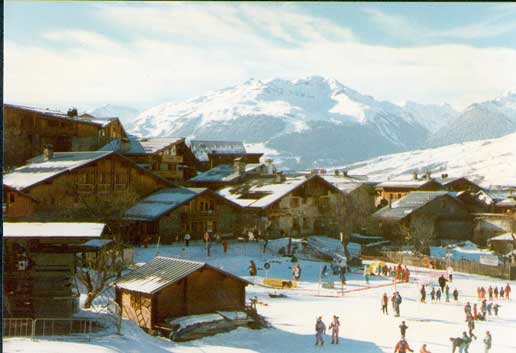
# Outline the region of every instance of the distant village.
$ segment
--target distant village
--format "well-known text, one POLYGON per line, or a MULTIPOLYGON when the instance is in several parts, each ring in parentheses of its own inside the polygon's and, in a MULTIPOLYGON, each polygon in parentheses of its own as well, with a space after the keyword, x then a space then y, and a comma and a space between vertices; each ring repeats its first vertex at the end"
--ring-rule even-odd
MULTIPOLYGON (((508 262, 514 261, 516 222, 516 185, 506 189, 487 190, 464 177, 449 177, 446 172, 414 171, 410 178, 375 182, 366 175, 354 175, 345 170, 318 169, 295 172, 282 171, 261 153, 249 153, 241 141, 189 140, 187 136, 155 137, 136 137, 128 134, 118 117, 100 118, 71 109, 65 113, 4 103, 3 207, 4 267, 4 315, 12 317, 69 317, 78 310, 74 280, 77 273, 77 254, 81 254, 84 267, 113 266, 113 260, 102 259, 99 254, 134 248, 190 241, 248 241, 251 233, 254 239, 304 238, 315 235, 323 235, 346 243, 353 241, 362 244, 362 254, 379 255, 385 250, 394 251, 408 250, 415 255, 430 256, 429 247, 469 241, 494 251, 508 262)), ((215 268, 205 268, 203 275, 226 280, 225 308, 242 308, 245 304, 245 281, 215 268)), ((148 315, 162 316, 160 301, 178 288, 151 285, 137 300, 148 300, 148 315)), ((117 289, 117 302, 122 307, 132 305, 138 281, 129 279, 117 289)), ((189 276, 204 267, 198 263, 177 264, 173 260, 156 258, 148 271, 157 271, 168 265, 183 268, 189 276)), ((177 313, 195 313, 194 303, 186 303, 184 308, 168 308, 177 313)), ((86 279, 85 284, 92 299, 102 290, 86 279)), ((207 290, 207 286, 194 281, 198 291, 207 290)), ((140 326, 153 329, 152 320, 140 326)), ((136 321, 141 313, 133 312, 136 321)), ((170 276, 167 283, 176 284, 170 276)))

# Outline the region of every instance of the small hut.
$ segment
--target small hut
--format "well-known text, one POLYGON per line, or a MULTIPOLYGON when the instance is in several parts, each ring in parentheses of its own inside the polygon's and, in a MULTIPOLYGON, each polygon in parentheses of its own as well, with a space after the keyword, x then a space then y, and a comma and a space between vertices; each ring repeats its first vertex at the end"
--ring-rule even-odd
POLYGON ((115 288, 116 292, 116 300, 122 310, 122 317, 133 320, 142 328, 151 331, 162 324, 168 319, 191 315, 213 313, 217 311, 245 311, 245 287, 250 283, 239 277, 205 263, 175 258, 161 257, 156 258, 117 281, 115 288))
POLYGON ((487 241, 489 248, 500 254, 504 255, 513 251, 516 247, 516 235, 512 233, 505 233, 498 236, 491 238, 487 241))

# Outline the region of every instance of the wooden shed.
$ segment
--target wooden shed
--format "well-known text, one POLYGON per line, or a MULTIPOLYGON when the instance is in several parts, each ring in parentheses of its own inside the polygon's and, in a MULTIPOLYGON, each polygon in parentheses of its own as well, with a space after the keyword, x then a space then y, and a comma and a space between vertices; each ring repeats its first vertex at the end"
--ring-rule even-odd
POLYGON ((239 277, 205 263, 175 258, 157 257, 152 261, 121 278, 115 285, 116 299, 122 310, 122 317, 135 321, 141 327, 149 331, 161 324, 167 319, 190 315, 212 313, 218 311, 245 311, 245 287, 250 283, 239 277))
POLYGON ((495 237, 491 238, 487 241, 490 249, 500 254, 504 255, 512 252, 516 247, 516 234, 508 232, 495 237))

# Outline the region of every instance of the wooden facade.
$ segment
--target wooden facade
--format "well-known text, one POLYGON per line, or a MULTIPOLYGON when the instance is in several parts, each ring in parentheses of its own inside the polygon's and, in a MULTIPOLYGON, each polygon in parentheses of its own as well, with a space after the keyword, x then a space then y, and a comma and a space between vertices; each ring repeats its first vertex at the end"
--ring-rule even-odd
POLYGON ((411 192, 416 191, 435 191, 442 190, 443 186, 439 183, 433 180, 428 180, 427 182, 421 183, 416 183, 412 184, 410 183, 400 182, 397 186, 395 181, 391 182, 390 181, 388 185, 384 185, 384 183, 378 184, 376 187, 377 194, 375 205, 380 208, 398 200, 405 196, 411 192))
POLYGON ((34 213, 34 206, 36 202, 34 198, 28 194, 19 191, 13 188, 3 185, 3 216, 4 220, 9 221, 21 219, 29 217, 34 213))
POLYGON ((45 145, 53 145, 55 151, 65 152, 70 151, 94 151, 114 139, 126 137, 125 131, 117 118, 107 119, 78 118, 76 110, 72 110, 68 115, 63 113, 5 104, 3 117, 4 137, 4 170, 17 166, 23 165, 27 160, 41 154, 45 145))
POLYGON ((238 158, 244 163, 249 164, 256 164, 260 163, 260 159, 263 155, 263 153, 208 153, 208 162, 204 163, 200 162, 199 166, 199 170, 207 170, 223 164, 230 164, 234 163, 234 160, 238 158))

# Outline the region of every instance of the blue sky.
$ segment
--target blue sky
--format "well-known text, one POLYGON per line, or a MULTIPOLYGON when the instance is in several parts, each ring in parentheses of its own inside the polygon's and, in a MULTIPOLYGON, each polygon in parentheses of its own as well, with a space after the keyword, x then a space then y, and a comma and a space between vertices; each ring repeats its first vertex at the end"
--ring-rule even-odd
POLYGON ((493 98, 516 88, 516 5, 509 3, 440 3, 436 4, 396 3, 218 3, 30 2, 5 1, 4 6, 5 83, 5 101, 35 105, 56 106, 91 106, 112 103, 144 108, 167 101, 178 101, 202 94, 207 91, 241 83, 250 78, 265 79, 273 77, 292 78, 314 75, 332 77, 361 92, 398 103, 409 100, 427 103, 450 103, 460 110, 473 102, 493 98))

